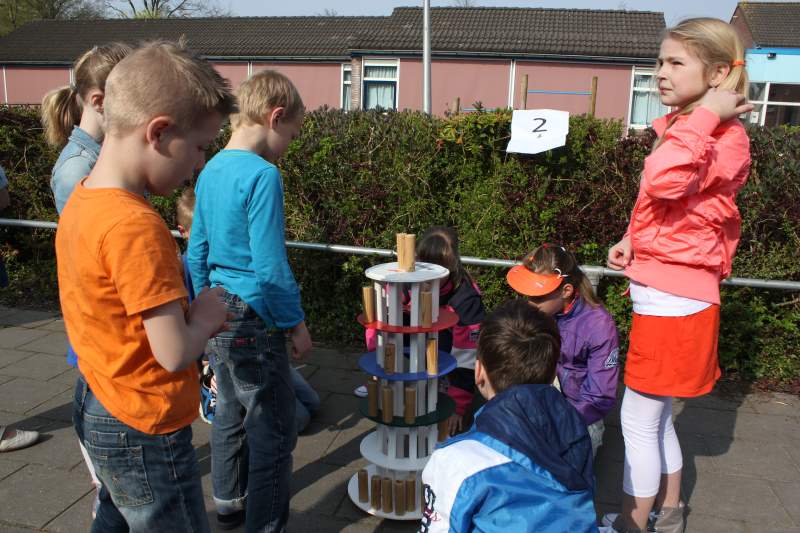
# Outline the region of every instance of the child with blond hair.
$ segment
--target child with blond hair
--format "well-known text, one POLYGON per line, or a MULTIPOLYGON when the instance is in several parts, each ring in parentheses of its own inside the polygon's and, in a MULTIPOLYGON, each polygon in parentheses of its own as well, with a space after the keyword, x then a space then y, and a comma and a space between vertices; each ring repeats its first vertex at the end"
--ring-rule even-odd
POLYGON ((621 514, 605 515, 603 523, 617 533, 637 533, 650 530, 666 533, 683 533, 686 526, 686 505, 681 501, 682 453, 672 418, 673 397, 698 397, 710 392, 721 375, 717 353, 720 319, 720 281, 729 276, 740 235, 741 220, 735 198, 749 176, 750 144, 747 132, 737 117, 753 108, 746 100, 748 80, 745 64, 745 49, 735 27, 715 18, 688 19, 665 31, 655 71, 662 103, 675 111, 652 122, 659 139, 644 164, 638 197, 624 238, 608 251, 608 267, 623 271, 629 279, 633 312, 624 380, 626 387, 620 413, 625 449, 621 514))
POLYGON ((154 195, 169 195, 204 165, 204 150, 216 137, 223 120, 236 106, 226 81, 208 64, 178 44, 157 41, 143 46, 118 63, 105 82, 105 139, 96 164, 89 175, 78 183, 62 211, 56 236, 59 290, 67 335, 77 354, 81 375, 76 386, 73 421, 101 482, 100 503, 91 531, 209 531, 198 467, 192 441, 191 424, 197 414, 198 388, 196 362, 209 338, 222 328, 227 314, 216 291, 204 291, 188 306, 176 244, 164 221, 144 197, 145 189, 154 195))
POLYGON ((261 71, 242 83, 237 92, 241 111, 231 118, 232 134, 226 147, 211 159, 198 178, 194 221, 187 255, 194 287, 220 287, 230 316, 229 329, 210 341, 207 349, 217 381, 217 401, 211 438, 213 492, 219 528, 230 530, 246 520, 246 531, 284 531, 288 520, 293 448, 296 442, 295 405, 285 334, 290 333, 293 358, 303 357, 312 347, 300 299, 300 293, 289 265, 286 251, 282 177, 276 164, 300 131, 305 113, 301 97, 289 79, 274 71, 261 71))
POLYGON ((63 148, 52 170, 51 187, 59 215, 78 181, 89 174, 97 160, 104 135, 103 115, 106 79, 115 65, 131 52, 131 47, 122 43, 110 43, 92 48, 85 52, 74 62, 73 69, 75 82, 49 92, 43 97, 41 113, 46 140, 52 147, 63 148))
MULTIPOLYGON (((90 173, 98 158, 103 137, 103 114, 106 80, 114 66, 131 52, 131 47, 122 43, 111 43, 101 46, 95 46, 85 52, 75 61, 73 68, 75 83, 52 90, 45 95, 42 102, 41 115, 46 140, 51 146, 62 149, 52 171, 50 184, 54 197, 57 213, 61 213, 76 184, 90 173)), ((95 489, 95 497, 92 510, 93 518, 99 505, 100 482, 84 447, 79 444, 95 489)), ((77 357, 72 346, 68 345, 67 362, 72 367, 77 367, 77 357)))

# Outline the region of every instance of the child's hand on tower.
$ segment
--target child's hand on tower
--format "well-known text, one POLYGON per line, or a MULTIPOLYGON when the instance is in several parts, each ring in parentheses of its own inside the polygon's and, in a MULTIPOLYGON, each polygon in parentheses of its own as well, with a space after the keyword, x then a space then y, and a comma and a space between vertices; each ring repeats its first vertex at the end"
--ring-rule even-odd
POLYGON ((623 270, 630 264, 633 258, 632 244, 631 243, 630 237, 623 237, 623 239, 609 250, 608 255, 607 266, 614 270, 623 270))
POLYGON ((291 329, 292 355, 293 359, 297 360, 301 359, 311 351, 312 347, 312 341, 308 330, 304 321, 298 324, 291 329))
POLYGON ((699 105, 708 109, 716 114, 720 117, 720 121, 724 122, 744 113, 751 111, 755 106, 746 102, 745 96, 734 91, 724 89, 710 88, 699 102, 699 105))

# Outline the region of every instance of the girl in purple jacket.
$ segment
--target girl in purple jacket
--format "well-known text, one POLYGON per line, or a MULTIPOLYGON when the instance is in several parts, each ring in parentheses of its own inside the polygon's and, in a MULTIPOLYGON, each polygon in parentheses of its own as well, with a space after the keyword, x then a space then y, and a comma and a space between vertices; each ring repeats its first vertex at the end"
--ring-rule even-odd
POLYGON ((582 416, 588 427, 594 454, 601 443, 604 431, 603 417, 615 406, 619 367, 618 358, 619 348, 618 333, 613 319, 597 298, 588 279, 579 267, 574 256, 560 245, 544 244, 526 256, 522 265, 515 266, 508 272, 507 280, 515 291, 526 296, 533 305, 556 319, 561 335, 561 354, 557 369, 557 377, 563 394, 582 416))

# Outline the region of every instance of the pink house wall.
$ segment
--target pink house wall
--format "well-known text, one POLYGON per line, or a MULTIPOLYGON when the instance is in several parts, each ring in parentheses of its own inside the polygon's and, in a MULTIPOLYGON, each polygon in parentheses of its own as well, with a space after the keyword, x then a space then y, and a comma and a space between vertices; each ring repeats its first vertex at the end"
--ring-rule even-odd
POLYGON ((253 63, 253 73, 267 69, 272 69, 282 73, 291 79, 299 91, 305 105, 306 109, 312 110, 325 105, 334 108, 341 108, 341 89, 342 85, 341 74, 341 64, 335 63, 308 63, 304 64, 288 63, 253 63))
POLYGON ((248 72, 248 63, 222 63, 217 62, 212 63, 214 67, 224 78, 228 79, 233 89, 235 89, 247 78, 248 72))
MULTIPOLYGON (((460 98, 461 108, 471 108, 475 102, 480 101, 485 108, 507 107, 510 70, 510 60, 486 60, 456 59, 454 60, 433 60, 431 64, 431 110, 434 114, 441 115, 450 107, 455 98, 460 98)), ((398 105, 399 109, 422 110, 422 61, 417 59, 401 59, 398 105)))
MULTIPOLYGON (((522 103, 521 85, 524 75, 528 74, 528 90, 591 92, 592 76, 598 76, 596 107, 596 116, 600 118, 614 118, 628 120, 632 66, 586 64, 544 63, 517 61, 516 66, 515 108, 521 109, 522 103)), ((548 108, 568 111, 572 114, 587 113, 590 109, 590 97, 586 95, 569 95, 528 93, 527 109, 548 108)))
POLYGON ((10 104, 40 104, 44 95, 50 90, 70 83, 69 69, 65 67, 19 67, 3 66, 4 86, 3 102, 10 104))

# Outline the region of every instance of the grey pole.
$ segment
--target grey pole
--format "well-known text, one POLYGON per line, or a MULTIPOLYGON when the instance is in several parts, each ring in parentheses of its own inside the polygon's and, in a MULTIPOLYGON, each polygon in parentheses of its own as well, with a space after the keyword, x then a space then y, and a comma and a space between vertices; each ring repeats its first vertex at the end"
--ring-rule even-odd
POLYGON ((429 115, 431 112, 431 67, 430 22, 430 0, 424 0, 423 5, 423 111, 429 115))

